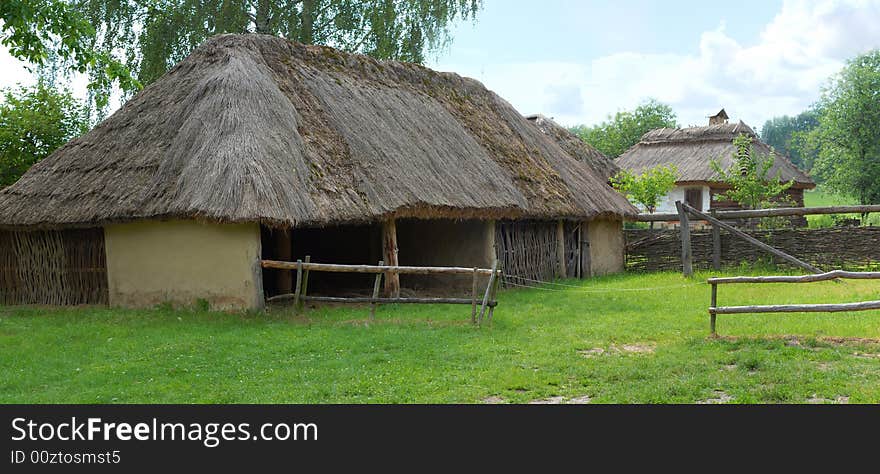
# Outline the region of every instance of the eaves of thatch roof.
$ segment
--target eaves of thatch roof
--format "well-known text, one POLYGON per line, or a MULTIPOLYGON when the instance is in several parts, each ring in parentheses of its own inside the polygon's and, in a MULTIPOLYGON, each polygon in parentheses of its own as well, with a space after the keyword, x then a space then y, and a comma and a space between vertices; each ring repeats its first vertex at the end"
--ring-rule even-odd
POLYGON ((560 218, 587 219, 602 215, 631 216, 637 211, 585 163, 574 158, 479 82, 415 65, 344 53, 327 47, 306 46, 268 35, 221 35, 211 39, 84 136, 71 141, 28 171, 18 182, 0 192, 0 227, 46 227, 85 226, 144 219, 187 218, 223 222, 258 222, 272 226, 313 226, 372 221, 386 217, 513 218, 560 218))
POLYGON ((659 165, 675 165, 678 172, 678 182, 718 182, 719 178, 710 165, 711 160, 717 160, 723 169, 728 169, 733 163, 733 156, 736 150, 732 142, 739 133, 753 137, 752 154, 773 156, 774 163, 769 172, 769 176, 779 176, 782 181, 794 181, 794 186, 801 188, 812 188, 816 185, 807 174, 798 168, 786 157, 759 140, 752 129, 741 121, 734 124, 721 124, 680 129, 666 128, 653 130, 643 135, 639 143, 630 148, 615 161, 619 166, 635 173, 639 173, 659 165))
POLYGON ((620 170, 614 161, 574 134, 551 119, 539 114, 525 117, 546 135, 553 140, 570 155, 585 163, 598 175, 608 179, 620 170))

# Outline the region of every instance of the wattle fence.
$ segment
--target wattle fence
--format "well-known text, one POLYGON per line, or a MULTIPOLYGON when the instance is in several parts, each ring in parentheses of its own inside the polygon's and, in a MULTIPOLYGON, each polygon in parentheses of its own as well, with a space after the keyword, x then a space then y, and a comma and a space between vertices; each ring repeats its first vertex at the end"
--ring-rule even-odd
MULTIPOLYGON (((880 227, 835 227, 815 229, 802 228, 796 229, 760 230, 743 231, 755 238, 824 270, 839 269, 862 271, 880 268, 880 227)), ((628 271, 642 272, 661 271, 680 271, 682 267, 681 255, 682 251, 680 232, 675 229, 626 229, 626 267, 628 271)), ((783 268, 794 267, 787 262, 774 257, 721 229, 721 264, 728 267, 759 262, 772 262, 783 268)), ((694 269, 711 269, 713 265, 713 244, 712 231, 691 229, 690 234, 694 269)))

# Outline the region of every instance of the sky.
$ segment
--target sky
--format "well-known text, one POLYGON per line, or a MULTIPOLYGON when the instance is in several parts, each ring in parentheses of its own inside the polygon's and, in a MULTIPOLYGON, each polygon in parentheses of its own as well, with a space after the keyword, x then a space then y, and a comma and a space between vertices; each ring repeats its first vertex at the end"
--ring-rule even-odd
MULTIPOLYGON (((523 115, 542 113, 565 125, 595 125, 619 110, 631 110, 649 97, 671 104, 682 126, 707 124, 707 117, 723 107, 734 121, 740 119, 757 128, 774 116, 798 114, 818 99, 823 85, 853 56, 880 46, 880 0, 743 0, 731 2, 679 0, 665 1, 639 0, 594 1, 574 0, 486 0, 475 21, 459 22, 450 28, 452 41, 440 51, 429 55, 427 66, 477 79, 511 103, 523 115)), ((0 88, 34 81, 24 66, 0 46, 0 88)), ((85 79, 75 77, 70 84, 78 96, 85 97, 85 79)))
POLYGON ((733 120, 740 119, 758 129, 769 117, 798 114, 819 99, 822 87, 852 56, 880 47, 880 0, 827 0, 805 1, 743 0, 738 2, 621 0, 612 1, 543 0, 484 0, 484 7, 474 22, 459 23, 452 28, 452 44, 428 60, 428 67, 478 79, 524 114, 542 113, 567 126, 579 124, 594 125, 619 110, 630 110, 649 97, 672 105, 682 126, 701 125, 723 106, 733 120))

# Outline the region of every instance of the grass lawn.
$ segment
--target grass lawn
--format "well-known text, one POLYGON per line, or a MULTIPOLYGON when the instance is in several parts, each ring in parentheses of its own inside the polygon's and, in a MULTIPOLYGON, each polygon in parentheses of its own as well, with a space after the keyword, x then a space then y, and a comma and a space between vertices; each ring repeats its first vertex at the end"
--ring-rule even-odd
MULTIPOLYGON (((216 402, 319 403, 478 403, 487 401, 520 403, 557 397, 567 400, 587 396, 593 403, 690 403, 709 400, 748 403, 781 402, 787 403, 844 401, 880 403, 880 311, 858 313, 718 316, 721 339, 707 339, 709 290, 701 273, 693 282, 671 273, 644 275, 622 275, 566 284, 575 286, 559 291, 531 289, 503 291, 493 324, 479 328, 468 324, 470 307, 398 305, 379 308, 376 322, 369 322, 367 307, 316 308, 298 317, 284 307, 257 314, 231 314, 191 310, 125 310, 98 308, 49 309, 33 307, 0 307, 0 403, 216 402), (623 289, 656 288, 648 292, 623 289)), ((790 285, 731 285, 719 287, 719 304, 841 302, 877 299, 878 281, 848 281, 790 285)))
MULTIPOLYGON (((857 201, 850 198, 837 195, 831 193, 820 186, 812 190, 805 190, 804 195, 804 199, 805 207, 821 207, 845 205, 858 205, 857 201)), ((834 218, 830 215, 812 215, 807 217, 809 227, 817 228, 834 226, 834 218)), ((868 225, 876 226, 880 225, 880 215, 876 214, 870 214, 868 218, 868 225)), ((840 217, 858 218, 860 216, 856 214, 841 214, 840 217)))

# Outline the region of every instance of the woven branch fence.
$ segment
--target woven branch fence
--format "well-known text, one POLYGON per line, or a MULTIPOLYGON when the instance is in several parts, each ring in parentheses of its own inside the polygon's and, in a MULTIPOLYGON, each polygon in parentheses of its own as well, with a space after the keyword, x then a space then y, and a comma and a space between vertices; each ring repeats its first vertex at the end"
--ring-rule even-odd
POLYGON ((0 304, 43 304, 52 305, 107 304, 108 292, 103 228, 56 231, 42 231, 24 232, 0 231, 0 304))
POLYGON ((512 280, 506 275, 513 275, 541 281, 552 281, 558 276, 557 257, 556 222, 532 221, 498 221, 496 225, 496 255, 505 276, 502 283, 506 287, 518 280, 512 280))
MULTIPOLYGON (((817 229, 788 229, 743 231, 753 237, 813 265, 823 269, 865 270, 880 267, 880 227, 836 227, 817 229)), ((681 249, 680 232, 676 229, 651 230, 645 229, 626 229, 626 267, 629 272, 681 271, 681 249)), ((721 262, 723 266, 737 266, 743 263, 772 262, 782 268, 794 268, 780 259, 770 260, 772 256, 721 229, 721 262)), ((711 230, 695 230, 690 231, 694 269, 711 269, 713 246, 711 230)))

